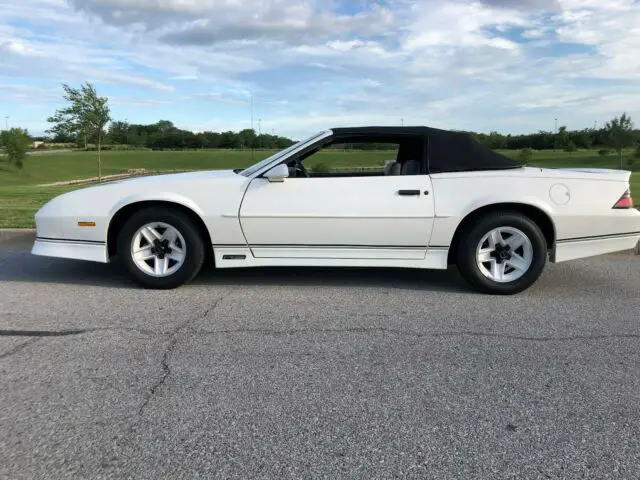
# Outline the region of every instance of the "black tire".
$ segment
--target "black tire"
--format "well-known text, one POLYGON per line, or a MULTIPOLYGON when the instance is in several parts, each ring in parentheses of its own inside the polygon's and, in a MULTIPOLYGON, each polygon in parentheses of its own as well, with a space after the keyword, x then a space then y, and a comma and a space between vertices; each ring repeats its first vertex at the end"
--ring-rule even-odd
POLYGON ((505 295, 510 295, 522 292, 534 284, 543 272, 547 261, 548 251, 546 239, 538 225, 529 218, 516 212, 495 212, 476 219, 462 231, 456 254, 456 261, 458 269, 465 280, 478 291, 482 293, 505 295), (509 227, 518 229, 526 235, 531 243, 533 252, 531 264, 527 271, 520 278, 504 283, 492 280, 483 274, 477 263, 476 250, 483 237, 496 228, 509 227))
POLYGON ((188 217, 179 211, 169 208, 150 207, 135 211, 125 223, 118 234, 117 241, 118 256, 126 271, 135 283, 145 288, 154 289, 173 289, 191 282, 203 267, 205 256, 204 242, 196 227, 188 217), (170 225, 179 231, 183 238, 186 245, 186 253, 182 265, 172 274, 162 277, 155 277, 146 273, 137 266, 131 255, 131 246, 137 231, 145 225, 154 222, 162 222, 170 225))

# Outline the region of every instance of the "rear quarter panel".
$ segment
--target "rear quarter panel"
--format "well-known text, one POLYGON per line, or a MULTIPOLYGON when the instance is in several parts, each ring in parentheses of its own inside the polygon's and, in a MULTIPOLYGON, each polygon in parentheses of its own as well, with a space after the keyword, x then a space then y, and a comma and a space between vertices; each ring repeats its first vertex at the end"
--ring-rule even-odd
POLYGON ((629 187, 628 176, 609 176, 595 173, 559 171, 530 168, 490 172, 473 172, 438 174, 432 176, 435 199, 436 220, 431 245, 436 246, 445 246, 450 244, 456 229, 465 217, 481 207, 504 203, 516 203, 534 206, 545 212, 553 221, 557 240, 591 237, 640 231, 639 214, 634 210, 613 210, 613 206, 629 187))

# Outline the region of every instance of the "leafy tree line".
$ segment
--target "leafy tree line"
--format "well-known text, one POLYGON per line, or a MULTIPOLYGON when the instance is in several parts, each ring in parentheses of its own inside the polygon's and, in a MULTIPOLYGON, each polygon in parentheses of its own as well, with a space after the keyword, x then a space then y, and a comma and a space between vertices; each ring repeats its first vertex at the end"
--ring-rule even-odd
POLYGON ((278 136, 265 134, 257 135, 253 129, 246 129, 239 132, 228 131, 224 132, 216 132, 208 131, 196 133, 186 130, 177 128, 171 121, 161 120, 153 124, 148 125, 140 124, 131 124, 121 121, 112 122, 106 136, 108 142, 112 144, 155 149, 193 149, 212 148, 235 149, 280 149, 288 147, 294 142, 290 139, 278 136))
POLYGON ((629 115, 624 114, 608 122, 604 127, 597 129, 593 128, 573 131, 568 130, 566 126, 560 126, 557 132, 541 131, 536 133, 521 135, 505 135, 494 131, 489 134, 470 132, 477 140, 493 149, 518 150, 529 148, 536 150, 565 149, 586 149, 607 147, 616 148, 612 143, 612 131, 624 131, 629 136, 628 143, 632 144, 640 141, 640 130, 634 129, 629 115))

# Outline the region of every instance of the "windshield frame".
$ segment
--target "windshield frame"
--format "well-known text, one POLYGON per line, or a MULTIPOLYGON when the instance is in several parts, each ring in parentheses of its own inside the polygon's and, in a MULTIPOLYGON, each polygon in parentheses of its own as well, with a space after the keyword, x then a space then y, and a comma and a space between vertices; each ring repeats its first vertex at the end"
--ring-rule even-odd
POLYGON ((252 177, 268 169, 284 158, 289 156, 315 142, 332 134, 332 130, 325 130, 315 134, 288 147, 261 161, 254 164, 237 173, 246 177, 252 177))

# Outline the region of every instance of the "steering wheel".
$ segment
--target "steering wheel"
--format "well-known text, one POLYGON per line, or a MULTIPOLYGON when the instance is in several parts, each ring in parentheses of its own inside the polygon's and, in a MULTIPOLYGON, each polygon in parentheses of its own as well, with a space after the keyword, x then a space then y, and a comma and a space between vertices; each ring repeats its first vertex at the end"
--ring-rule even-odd
POLYGON ((295 166, 294 168, 296 172, 301 172, 304 177, 308 178, 311 176, 303 165, 299 158, 295 160, 295 166))

